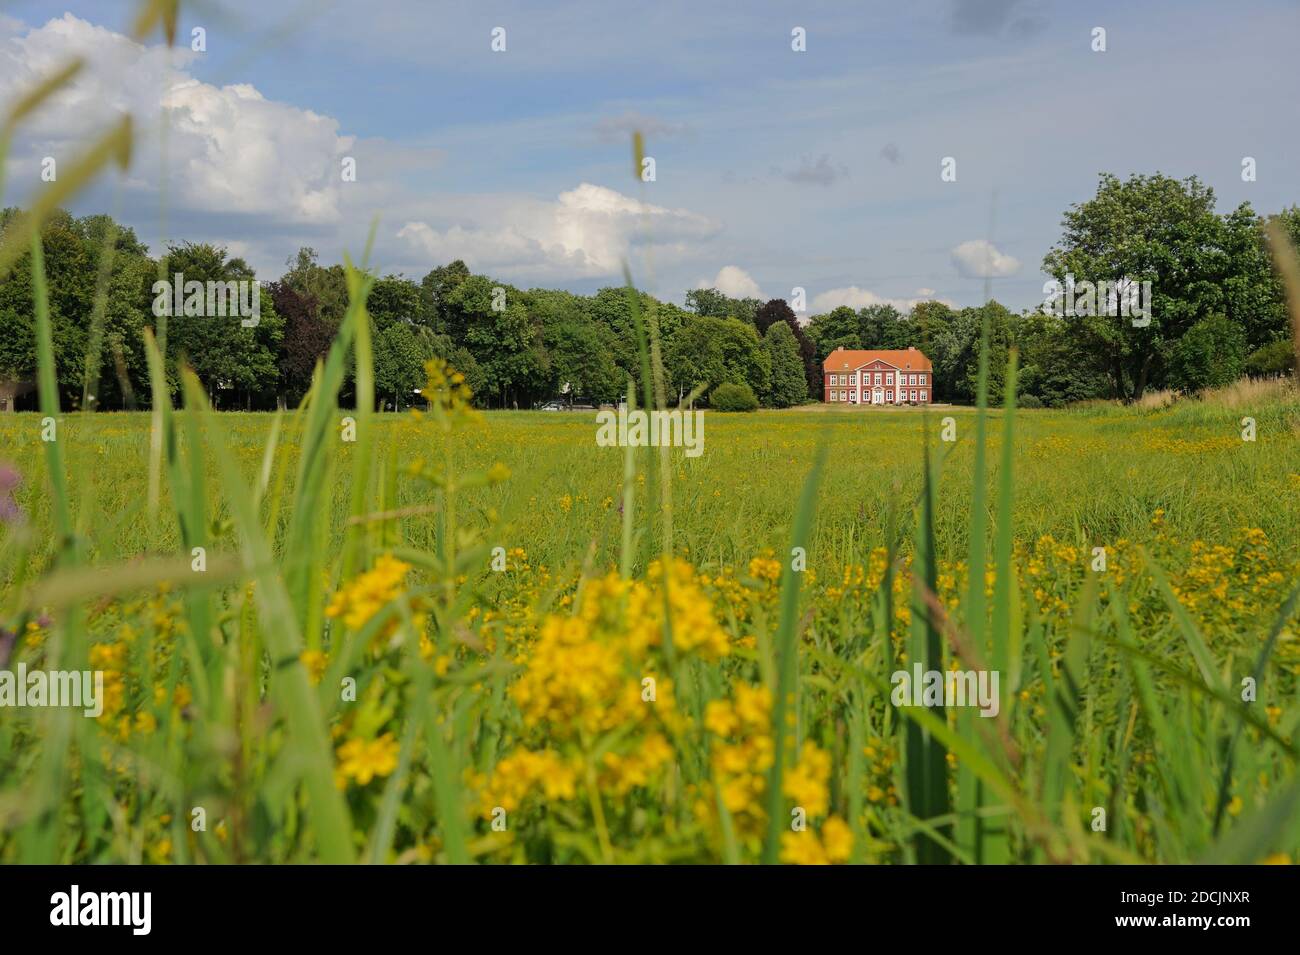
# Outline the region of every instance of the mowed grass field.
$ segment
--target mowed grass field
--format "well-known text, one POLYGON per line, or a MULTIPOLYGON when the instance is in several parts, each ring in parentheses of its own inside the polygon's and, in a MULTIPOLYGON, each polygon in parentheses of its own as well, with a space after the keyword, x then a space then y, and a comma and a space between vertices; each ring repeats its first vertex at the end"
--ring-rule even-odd
POLYGON ((705 412, 704 453, 597 447, 594 413, 469 412, 453 395, 433 414, 362 416, 350 438, 347 409, 276 415, 175 411, 154 431, 150 414, 60 415, 56 435, 67 491, 52 493, 40 414, 0 415, 0 466, 13 468, 20 519, 0 526, 1 665, 104 671, 106 711, 0 707, 0 862, 478 861, 483 862, 964 862, 1298 861, 1300 804, 1296 770, 1300 648, 1294 590, 1300 570, 1300 398, 1282 387, 1241 391, 1150 409, 1103 406, 1061 410, 988 411, 982 440, 974 409, 798 409, 739 415, 705 412), (999 715, 891 703, 890 675, 923 660, 932 668, 999 671, 999 715), (969 580, 972 554, 985 566, 982 582, 969 580))

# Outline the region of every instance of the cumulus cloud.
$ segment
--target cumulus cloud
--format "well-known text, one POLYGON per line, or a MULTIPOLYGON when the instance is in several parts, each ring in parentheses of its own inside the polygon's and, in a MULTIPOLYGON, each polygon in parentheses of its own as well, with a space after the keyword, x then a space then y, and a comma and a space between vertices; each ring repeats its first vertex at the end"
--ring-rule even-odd
MULTIPOLYGON (((71 84, 25 124, 14 152, 20 168, 38 169, 40 156, 49 155, 64 163, 80 153, 86 143, 125 112, 134 115, 141 141, 157 134, 147 128, 162 114, 169 127, 165 178, 172 208, 265 216, 281 223, 318 224, 339 221, 342 182, 340 161, 358 145, 353 137, 340 135, 337 121, 309 110, 267 99, 251 85, 236 84, 219 87, 197 80, 185 70, 197 56, 182 47, 169 54, 161 45, 145 46, 124 35, 91 24, 69 13, 32 29, 7 21, 0 46, 0 103, 17 98, 74 55, 83 57, 87 65, 71 84)), ((146 168, 159 154, 140 148, 127 188, 155 190, 160 171, 146 168)))
MULTIPOLYGON (((414 169, 424 173, 442 157, 439 150, 343 134, 336 118, 268 98, 251 84, 213 85, 193 75, 198 55, 182 47, 169 52, 67 14, 35 27, 0 18, 0 105, 20 96, 77 54, 87 62, 80 76, 24 125, 6 166, 14 186, 38 188, 41 156, 54 156, 62 165, 125 112, 136 118, 139 146, 124 185, 138 194, 156 193, 165 181, 173 228, 183 224, 191 236, 238 232, 220 243, 234 250, 239 239, 253 252, 259 266, 279 264, 292 244, 327 245, 338 230, 381 209, 401 209, 403 227, 380 236, 377 253, 417 268, 461 257, 475 269, 552 281, 617 276, 634 249, 653 248, 657 264, 668 265, 698 256, 700 242, 719 232, 719 224, 686 210, 645 203, 600 186, 585 182, 549 201, 522 195, 417 195, 407 184, 414 169), (168 126, 166 165, 161 168, 154 127, 161 115, 168 126), (356 182, 342 180, 342 161, 355 159, 356 182)), ((634 128, 657 137, 680 134, 687 128, 629 112, 598 127, 609 137, 634 128)))
POLYGON ((964 242, 952 249, 951 256, 954 265, 963 276, 974 278, 1001 277, 1010 275, 1017 271, 1020 265, 1018 260, 1001 252, 989 241, 981 239, 964 242))
POLYGON ((904 313, 908 312, 917 304, 923 301, 938 301, 950 307, 955 307, 953 302, 945 299, 936 299, 932 289, 919 289, 917 298, 888 298, 871 291, 854 286, 849 286, 829 290, 819 293, 812 299, 810 311, 814 314, 823 314, 841 306, 845 306, 855 310, 878 305, 889 305, 904 313))
POLYGON ((833 163, 829 154, 823 154, 814 161, 808 156, 802 157, 800 167, 784 173, 785 178, 792 182, 803 184, 813 184, 827 187, 848 175, 847 167, 842 164, 833 163))
POLYGON ((431 261, 442 262, 459 257, 476 270, 490 269, 502 274, 560 278, 602 277, 617 274, 634 247, 653 246, 657 260, 671 262, 685 256, 696 241, 712 236, 720 226, 696 213, 645 203, 605 187, 584 183, 559 195, 553 203, 527 199, 498 203, 474 216, 478 221, 451 223, 441 228, 423 220, 408 220, 396 234, 431 261))
POLYGON ((746 298, 762 299, 763 297, 759 286, 749 273, 737 266, 729 265, 722 268, 712 281, 701 279, 696 284, 696 288, 714 288, 733 298, 741 299, 746 298))

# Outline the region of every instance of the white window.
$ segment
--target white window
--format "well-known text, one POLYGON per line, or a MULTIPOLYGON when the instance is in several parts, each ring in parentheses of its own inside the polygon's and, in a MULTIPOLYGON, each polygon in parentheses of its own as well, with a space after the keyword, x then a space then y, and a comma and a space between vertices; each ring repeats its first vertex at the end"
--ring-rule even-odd
POLYGON ((927 376, 923 373, 919 377, 919 385, 927 385, 927 379, 926 381, 927 376))
POLYGON ((890 391, 886 391, 886 401, 893 401, 893 393, 891 389, 890 391))
POLYGON ((920 390, 920 400, 924 403, 927 399, 927 394, 926 390, 920 390))
POLYGON ((874 376, 874 384, 879 386, 882 382, 882 377, 881 373, 877 372, 874 376))
POLYGON ((885 380, 886 385, 893 385, 893 372, 889 373, 886 373, 885 380))
POLYGON ((914 389, 910 393, 910 400, 914 402, 917 400, 917 393, 914 389))

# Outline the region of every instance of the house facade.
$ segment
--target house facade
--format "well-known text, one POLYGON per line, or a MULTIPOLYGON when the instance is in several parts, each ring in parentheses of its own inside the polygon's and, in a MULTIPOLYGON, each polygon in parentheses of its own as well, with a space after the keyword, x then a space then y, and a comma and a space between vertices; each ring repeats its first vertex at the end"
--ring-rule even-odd
POLYGON ((879 405, 926 404, 932 403, 934 385, 932 363, 922 352, 913 347, 903 350, 855 350, 839 348, 830 354, 823 363, 824 401, 837 404, 879 405))

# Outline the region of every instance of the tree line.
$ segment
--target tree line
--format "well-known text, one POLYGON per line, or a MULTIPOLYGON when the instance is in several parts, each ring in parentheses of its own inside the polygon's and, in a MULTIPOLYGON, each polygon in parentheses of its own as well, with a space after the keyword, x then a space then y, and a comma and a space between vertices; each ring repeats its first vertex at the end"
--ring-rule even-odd
MULTIPOLYGON (((480 404, 490 408, 527 408, 563 392, 602 402, 617 400, 642 374, 635 309, 659 342, 666 389, 674 401, 705 384, 704 402, 723 384, 774 408, 822 398, 822 362, 834 349, 921 349, 933 362, 936 401, 973 401, 982 326, 989 323, 991 398, 1000 401, 1008 352, 1019 350, 1018 396, 1025 405, 1057 406, 1093 398, 1137 399, 1149 388, 1203 389, 1251 375, 1285 375, 1295 360, 1282 287, 1270 264, 1265 223, 1247 204, 1218 215, 1213 192, 1195 177, 1179 180, 1157 174, 1123 180, 1103 174, 1095 196, 1066 210, 1061 238, 1044 256, 1043 271, 1061 283, 1150 282, 1152 319, 1143 325, 1096 305, 1091 314, 1049 314, 1037 307, 1014 313, 996 301, 957 310, 937 301, 921 301, 904 313, 892 306, 838 307, 803 321, 784 300, 734 299, 715 289, 690 290, 683 307, 614 285, 588 295, 542 288, 522 289, 473 272, 460 260, 433 268, 418 281, 399 275, 376 276, 366 304, 371 325, 377 393, 387 408, 417 404, 425 360, 440 356, 464 373, 480 404)), ((300 402, 346 311, 348 295, 343 266, 321 264, 312 248, 299 249, 278 278, 260 284, 260 319, 250 327, 236 316, 154 315, 155 283, 182 273, 186 281, 233 282, 257 278, 244 260, 211 243, 173 243, 156 259, 132 230, 103 215, 76 217, 61 210, 44 222, 42 233, 60 398, 66 408, 130 409, 150 405, 144 333, 150 328, 165 348, 168 385, 176 393, 180 361, 190 364, 217 407, 256 410, 300 402)), ((0 284, 0 387, 17 393, 17 407, 35 407, 36 343, 30 256, 25 256, 0 284)), ((1300 209, 1294 206, 1270 217, 1300 246, 1300 209)), ((0 211, 0 236, 22 212, 12 208, 0 211)))

